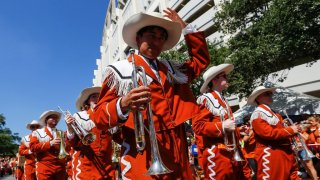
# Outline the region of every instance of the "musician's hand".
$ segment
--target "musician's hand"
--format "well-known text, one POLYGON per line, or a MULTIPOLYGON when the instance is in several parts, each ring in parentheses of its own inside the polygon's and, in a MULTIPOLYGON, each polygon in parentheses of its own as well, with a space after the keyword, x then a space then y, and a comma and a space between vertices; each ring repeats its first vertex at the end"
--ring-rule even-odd
POLYGON ((223 121, 223 126, 224 130, 230 132, 230 131, 234 131, 235 129, 235 125, 236 127, 235 123, 236 122, 230 119, 226 119, 228 120, 223 121))
POLYGON ((166 17, 173 21, 173 22, 177 22, 181 25, 182 29, 186 27, 187 25, 178 14, 177 12, 170 8, 168 8, 162 11, 165 13, 164 17, 166 17))
POLYGON ((61 141, 61 139, 60 138, 56 138, 50 141, 50 146, 56 145, 60 145, 61 141))
POLYGON ((64 119, 65 119, 67 126, 69 132, 72 133, 73 131, 72 127, 71 126, 72 123, 74 123, 75 119, 71 114, 67 114, 64 119))
POLYGON ((320 157, 319 153, 316 153, 315 155, 317 159, 320 159, 320 157))
POLYGON ((65 119, 66 122, 68 126, 72 124, 75 120, 75 119, 72 115, 68 114, 67 114, 64 119, 65 119))
POLYGON ((140 111, 145 109, 148 102, 149 103, 151 100, 151 95, 150 88, 144 86, 140 86, 140 87, 132 89, 127 95, 123 96, 120 102, 120 104, 122 112, 127 112, 128 110, 137 111, 135 110, 140 110, 140 111))

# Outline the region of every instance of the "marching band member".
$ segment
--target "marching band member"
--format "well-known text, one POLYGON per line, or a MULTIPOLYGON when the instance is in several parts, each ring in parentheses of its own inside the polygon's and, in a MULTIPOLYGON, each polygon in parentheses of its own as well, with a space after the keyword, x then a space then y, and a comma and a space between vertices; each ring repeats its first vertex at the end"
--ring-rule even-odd
POLYGON ((96 180, 107 179, 114 179, 114 171, 111 159, 112 155, 112 149, 111 145, 112 141, 110 133, 106 130, 101 130, 97 129, 92 119, 93 112, 99 97, 100 87, 91 87, 83 90, 80 94, 76 102, 76 106, 79 111, 72 116, 68 114, 65 118, 68 126, 67 133, 68 141, 73 149, 72 158, 72 179, 92 179, 96 180), (84 145, 79 138, 75 133, 71 126, 75 121, 85 130, 89 133, 93 133, 96 139, 91 143, 87 145, 84 145))
POLYGON ((134 14, 125 22, 122 33, 124 41, 131 47, 138 49, 138 54, 134 55, 135 63, 144 68, 147 76, 147 85, 131 89, 132 82, 131 77, 133 69, 131 62, 131 57, 127 60, 114 63, 106 68, 106 77, 100 95, 98 104, 95 110, 95 122, 98 128, 104 130, 110 127, 117 126, 121 126, 120 138, 120 144, 122 144, 121 161, 122 178, 135 179, 150 179, 154 178, 165 179, 190 179, 192 176, 189 166, 186 137, 186 135, 183 123, 192 117, 198 111, 198 107, 192 94, 189 84, 208 66, 210 59, 206 42, 205 37, 203 32, 195 32, 192 26, 185 23, 174 10, 167 9, 164 16, 171 20, 166 19, 159 13, 154 12, 149 14, 143 13, 134 14), (165 166, 174 172, 155 176, 145 176, 150 166, 151 154, 151 150, 149 136, 151 134, 145 133, 146 147, 142 152, 138 153, 136 146, 134 130, 134 118, 131 112, 142 111, 145 126, 149 129, 147 124, 146 106, 148 102, 151 107, 156 134, 156 139, 153 139, 158 143, 160 155, 165 166), (159 54, 174 47, 180 39, 182 28, 185 33, 185 39, 189 51, 190 59, 180 64, 170 61, 163 60, 158 60, 159 54))
MULTIPOLYGON (((257 169, 255 160, 254 159, 255 155, 254 152, 256 144, 253 131, 251 127, 249 127, 246 131, 241 133, 243 136, 242 140, 243 142, 243 146, 242 148, 244 156, 245 157, 252 172, 251 173, 251 178, 252 180, 256 180, 257 179, 256 174, 256 169, 257 169)), ((249 123, 249 119, 248 118, 248 123, 249 123)), ((249 118, 251 117, 247 117, 249 118)))
POLYGON ((272 95, 276 88, 266 88, 262 86, 258 86, 252 93, 248 98, 247 103, 252 105, 257 104, 258 106, 254 111, 251 116, 250 122, 253 130, 256 141, 255 158, 257 165, 257 179, 271 179, 269 180, 278 179, 299 179, 297 174, 298 168, 297 163, 295 159, 295 155, 291 147, 290 138, 294 136, 298 133, 299 128, 297 125, 293 125, 286 127, 283 126, 283 120, 281 116, 277 113, 272 110, 269 106, 273 103, 272 95))
POLYGON ((25 157, 21 155, 18 153, 16 153, 17 165, 16 171, 15 174, 16 180, 24 180, 24 169, 25 157))
POLYGON ((22 139, 21 145, 19 147, 19 154, 26 157, 24 158, 26 158, 24 166, 24 179, 27 180, 36 180, 36 176, 35 169, 36 162, 34 153, 31 151, 30 146, 30 141, 32 134, 32 132, 40 128, 41 127, 39 123, 35 120, 34 120, 30 123, 28 123, 26 127, 32 131, 31 134, 24 136, 22 139))
MULTIPOLYGON (((200 106, 200 113, 192 119, 193 127, 194 131, 197 136, 197 143, 200 149, 202 156, 202 164, 205 176, 205 179, 241 179, 250 178, 250 169, 246 167, 243 172, 243 167, 233 159, 234 153, 228 151, 223 137, 236 131, 235 121, 232 117, 228 117, 227 108, 232 115, 231 109, 225 100, 221 93, 228 88, 229 84, 228 83, 227 75, 233 70, 234 66, 231 64, 220 64, 220 65, 209 68, 203 75, 204 82, 199 92, 205 93, 199 97, 197 101, 200 106), (223 113, 225 120, 221 123, 220 114, 223 113), (222 133, 227 131, 227 134, 222 133)), ((239 142, 234 142, 237 147, 240 153, 239 142)), ((240 137, 236 134, 237 137, 240 137)))
POLYGON ((36 166, 36 174, 38 180, 47 180, 62 179, 60 180, 66 179, 65 159, 59 159, 58 156, 60 148, 61 140, 58 136, 56 127, 62 115, 56 111, 50 110, 44 112, 40 117, 39 123, 43 126, 43 128, 33 131, 32 136, 30 142, 30 147, 31 151, 35 153, 37 159, 36 166))

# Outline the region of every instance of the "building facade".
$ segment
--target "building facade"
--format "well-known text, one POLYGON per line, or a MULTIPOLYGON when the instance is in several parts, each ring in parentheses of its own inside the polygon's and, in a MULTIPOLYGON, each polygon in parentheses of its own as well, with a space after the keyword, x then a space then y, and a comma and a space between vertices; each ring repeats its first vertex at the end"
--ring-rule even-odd
MULTIPOLYGON (((110 0, 106 15, 105 22, 100 49, 101 57, 96 60, 97 68, 94 72, 93 86, 102 86, 104 68, 108 65, 115 61, 124 60, 128 54, 129 48, 124 42, 122 38, 122 27, 125 21, 132 15, 139 12, 161 12, 168 7, 173 9, 188 23, 192 23, 197 29, 205 32, 206 36, 209 41, 223 41, 226 39, 220 39, 220 35, 217 31, 212 20, 216 11, 219 10, 219 6, 222 2, 222 0, 200 0, 202 1, 194 0, 110 0)), ((277 83, 281 86, 288 87, 296 91, 318 97, 320 97, 320 70, 320 62, 316 62, 310 67, 306 64, 294 67, 290 71, 286 70, 280 72, 287 74, 287 79, 282 83, 277 83)), ((237 96, 229 97, 230 105, 235 106, 239 104, 237 96)), ((271 75, 269 81, 274 81, 271 75)), ((228 34, 223 37, 228 37, 228 34)))

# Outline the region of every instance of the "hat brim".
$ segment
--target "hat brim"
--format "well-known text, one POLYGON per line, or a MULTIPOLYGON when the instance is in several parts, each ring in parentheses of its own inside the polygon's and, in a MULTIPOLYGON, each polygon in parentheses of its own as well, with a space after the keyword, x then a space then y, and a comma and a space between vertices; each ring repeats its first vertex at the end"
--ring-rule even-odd
POLYGON ((80 94, 77 99, 76 103, 76 107, 80 112, 82 109, 83 105, 87 99, 88 99, 90 95, 97 93, 100 93, 101 87, 91 87, 89 88, 85 88, 80 94))
POLYGON ((47 111, 46 111, 40 116, 39 123, 41 126, 46 126, 46 125, 45 121, 48 116, 53 115, 57 115, 58 117, 57 123, 59 123, 59 122, 61 118, 61 113, 57 111, 51 110, 47 111))
POLYGON ((152 12, 151 14, 139 13, 134 15, 129 18, 124 25, 122 31, 122 35, 123 39, 129 46, 133 48, 138 49, 137 43, 136 40, 137 32, 144 27, 149 26, 158 26, 163 28, 167 31, 168 35, 168 38, 164 44, 163 49, 161 50, 165 51, 172 48, 173 47, 177 44, 181 36, 182 29, 180 24, 163 18, 163 16, 159 13, 152 12))
POLYGON ((31 121, 33 122, 27 124, 26 127, 27 129, 32 130, 30 127, 33 125, 39 125, 37 126, 41 127, 40 123, 35 120, 31 121))
POLYGON ((278 88, 272 87, 274 88, 266 88, 257 90, 252 92, 252 94, 248 97, 247 104, 251 105, 255 105, 256 104, 255 99, 261 94, 265 92, 271 91, 269 92, 273 92, 278 88))
MULTIPOLYGON (((210 73, 208 77, 208 78, 205 79, 203 84, 200 89, 201 94, 202 93, 205 93, 208 89, 208 85, 212 80, 214 77, 223 72, 226 74, 228 74, 234 69, 234 65, 230 64, 224 64, 218 67, 215 67, 215 69, 210 70, 213 71, 208 73, 210 73)), ((214 67, 212 67, 211 68, 207 70, 207 71, 211 71, 209 70, 214 67)))

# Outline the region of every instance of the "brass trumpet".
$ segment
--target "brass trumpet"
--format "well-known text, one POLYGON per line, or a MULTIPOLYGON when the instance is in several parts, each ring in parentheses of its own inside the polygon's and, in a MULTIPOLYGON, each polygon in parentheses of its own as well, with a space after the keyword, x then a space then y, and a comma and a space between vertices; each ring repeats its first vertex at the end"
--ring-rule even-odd
MULTIPOLYGON (((232 142, 229 142, 229 134, 226 133, 224 129, 223 128, 224 139, 224 143, 226 147, 227 151, 234 151, 234 157, 233 155, 234 160, 238 162, 243 161, 244 161, 241 156, 238 148, 237 145, 235 134, 235 131, 231 132, 232 140, 232 142)), ((226 109, 224 109, 220 110, 220 120, 222 124, 225 119, 224 116, 224 112, 227 112, 228 118, 232 118, 228 104, 226 109)), ((227 102, 226 103, 227 105, 227 102)))
POLYGON ((58 156, 59 159, 64 159, 69 157, 69 155, 66 150, 65 147, 64 139, 64 135, 62 131, 58 130, 56 130, 56 134, 59 139, 61 140, 60 144, 60 148, 58 156))
MULTIPOLYGON (((147 115, 149 126, 149 130, 151 149, 151 165, 149 169, 148 170, 147 175, 153 175, 166 174, 172 172, 172 171, 167 168, 163 163, 159 152, 154 123, 153 118, 152 120, 153 115, 150 103, 148 103, 147 106, 147 115)), ((141 112, 137 110, 133 112, 134 116, 134 129, 136 141, 136 146, 138 151, 140 152, 144 150, 145 146, 145 134, 144 129, 143 116, 141 112)), ((134 55, 135 51, 134 49, 130 49, 130 53, 132 58, 132 62, 133 70, 132 75, 133 87, 135 88, 139 87, 138 80, 138 73, 140 70, 141 74, 139 74, 142 78, 143 86, 147 86, 147 79, 145 71, 143 67, 141 66, 136 66, 135 61, 134 55)))
MULTIPOLYGON (((306 151, 305 156, 307 156, 303 158, 310 159, 311 159, 315 157, 315 156, 309 149, 305 143, 304 139, 303 138, 300 133, 297 133, 296 137, 300 139, 299 140, 302 146, 302 150, 305 150, 306 151)), ((285 123, 283 123, 284 127, 287 127, 294 124, 292 120, 293 119, 290 119, 286 111, 284 111, 284 113, 286 117, 286 119, 289 123, 289 125, 288 125, 285 123)), ((292 138, 291 139, 292 143, 295 148, 295 149, 299 149, 299 147, 298 143, 294 137, 292 138)))
MULTIPOLYGON (((81 140, 82 144, 86 145, 90 145, 96 138, 96 137, 93 133, 89 132, 86 131, 76 119, 71 125, 72 128, 75 133, 79 138, 81 140)), ((60 108, 60 106, 58 106, 59 110, 65 115, 63 116, 71 115, 70 111, 67 110, 65 111, 60 108)))

